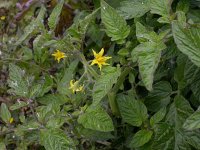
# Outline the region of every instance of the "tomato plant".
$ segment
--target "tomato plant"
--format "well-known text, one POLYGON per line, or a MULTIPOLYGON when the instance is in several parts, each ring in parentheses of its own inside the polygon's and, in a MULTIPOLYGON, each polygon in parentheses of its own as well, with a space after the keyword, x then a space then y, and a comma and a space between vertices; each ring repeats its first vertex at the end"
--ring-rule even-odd
POLYGON ((187 150, 200 149, 200 108, 200 91, 200 4, 200 0, 51 0, 47 1, 41 0, 12 0, 0 2, 0 76, 0 149, 17 150, 35 149, 40 150, 95 149, 103 150, 110 149, 123 150, 127 149, 144 150, 187 150))

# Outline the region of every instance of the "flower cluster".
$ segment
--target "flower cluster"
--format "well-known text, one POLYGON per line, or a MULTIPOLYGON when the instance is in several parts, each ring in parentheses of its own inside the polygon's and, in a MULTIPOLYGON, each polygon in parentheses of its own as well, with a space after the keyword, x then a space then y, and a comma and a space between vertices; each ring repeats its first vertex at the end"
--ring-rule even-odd
MULTIPOLYGON (((97 64, 100 69, 101 72, 101 70, 103 65, 108 65, 110 64, 106 63, 107 60, 111 58, 111 57, 102 56, 104 55, 104 49, 103 47, 99 53, 96 53, 96 51, 92 50, 93 51, 94 59, 92 61, 91 65, 93 65, 97 64)), ((83 86, 84 85, 80 86, 78 81, 72 80, 70 82, 70 88, 68 89, 71 89, 73 93, 83 91, 83 86)), ((61 50, 56 50, 56 52, 55 52, 51 55, 55 57, 55 60, 59 61, 57 62, 59 63, 61 59, 65 59, 63 58, 67 57, 64 52, 59 51, 61 50)))

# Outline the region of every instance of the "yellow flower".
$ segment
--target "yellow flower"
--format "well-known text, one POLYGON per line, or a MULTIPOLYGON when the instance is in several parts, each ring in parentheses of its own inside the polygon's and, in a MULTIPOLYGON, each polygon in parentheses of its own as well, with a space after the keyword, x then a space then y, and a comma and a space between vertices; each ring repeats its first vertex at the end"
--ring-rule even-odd
POLYGON ((12 122, 13 124, 14 118, 11 117, 9 120, 10 125, 12 122))
POLYGON ((110 64, 106 63, 106 59, 107 60, 111 58, 113 57, 107 57, 103 56, 104 52, 104 48, 103 47, 99 53, 97 53, 93 50, 94 57, 95 57, 91 64, 92 65, 97 64, 99 67, 101 71, 102 65, 108 65, 110 64))
POLYGON ((71 89, 73 93, 81 91, 83 91, 83 85, 81 86, 78 85, 78 81, 72 80, 70 82, 70 88, 68 89, 71 89))
POLYGON ((59 50, 55 50, 58 52, 55 52, 51 55, 55 57, 55 60, 59 61, 57 62, 59 63, 61 61, 59 60, 68 56, 64 55, 66 54, 62 52, 59 50))
POLYGON ((2 16, 1 15, 0 20, 4 21, 6 18, 6 16, 2 16))

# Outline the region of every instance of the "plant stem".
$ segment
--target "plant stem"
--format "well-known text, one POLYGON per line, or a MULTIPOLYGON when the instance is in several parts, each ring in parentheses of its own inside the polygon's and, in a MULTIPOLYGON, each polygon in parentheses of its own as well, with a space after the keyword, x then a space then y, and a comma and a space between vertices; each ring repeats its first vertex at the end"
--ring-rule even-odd
POLYGON ((99 77, 99 73, 98 75, 95 70, 90 66, 85 58, 85 56, 81 53, 80 52, 78 53, 80 58, 81 59, 83 64, 89 73, 96 79, 99 77))
POLYGON ((125 68, 123 72, 121 74, 117 82, 114 86, 111 91, 108 95, 109 103, 111 110, 114 115, 118 116, 120 115, 116 100, 116 94, 118 91, 120 87, 123 83, 126 77, 129 73, 131 70, 131 69, 132 68, 128 67, 126 68, 125 68))

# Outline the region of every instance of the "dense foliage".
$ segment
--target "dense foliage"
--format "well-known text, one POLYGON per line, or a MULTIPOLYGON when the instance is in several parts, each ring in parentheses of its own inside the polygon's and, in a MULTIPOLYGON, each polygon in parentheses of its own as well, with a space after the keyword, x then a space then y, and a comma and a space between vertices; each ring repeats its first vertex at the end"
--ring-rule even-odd
POLYGON ((195 150, 200 149, 200 98, 200 0, 20 0, 0 1, 0 103, 0 150, 71 150, 78 149, 87 150, 91 149, 102 150, 110 149, 123 150, 129 149, 142 150, 195 150))

